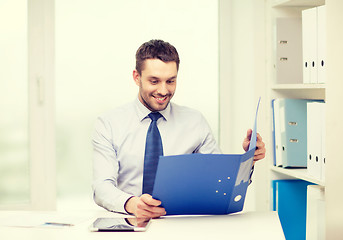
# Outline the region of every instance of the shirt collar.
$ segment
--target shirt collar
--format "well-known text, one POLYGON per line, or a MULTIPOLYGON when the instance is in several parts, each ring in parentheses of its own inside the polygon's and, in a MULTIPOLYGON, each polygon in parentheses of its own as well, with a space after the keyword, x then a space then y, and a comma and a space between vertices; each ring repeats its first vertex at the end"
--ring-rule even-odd
MULTIPOLYGON (((151 111, 144 106, 137 97, 135 101, 135 103, 137 111, 138 116, 140 121, 141 121, 147 117, 149 116, 147 115, 151 113, 151 111)), ((160 112, 165 120, 169 120, 168 119, 170 115, 171 109, 171 103, 169 102, 167 106, 164 110, 160 111, 160 112)))

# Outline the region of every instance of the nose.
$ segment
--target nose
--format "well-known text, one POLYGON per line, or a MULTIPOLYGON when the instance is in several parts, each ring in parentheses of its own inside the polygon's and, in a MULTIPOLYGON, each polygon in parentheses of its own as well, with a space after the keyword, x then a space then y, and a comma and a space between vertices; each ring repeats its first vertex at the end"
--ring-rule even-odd
POLYGON ((167 84, 163 82, 162 81, 159 85, 158 90, 158 94, 159 94, 163 96, 167 95, 169 91, 168 88, 167 84))

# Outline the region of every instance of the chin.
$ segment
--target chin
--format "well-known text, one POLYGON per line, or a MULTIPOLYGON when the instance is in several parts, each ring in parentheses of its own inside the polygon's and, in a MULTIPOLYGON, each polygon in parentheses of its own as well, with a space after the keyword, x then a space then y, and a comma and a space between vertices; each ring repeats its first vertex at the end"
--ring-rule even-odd
POLYGON ((154 112, 158 111, 162 111, 168 106, 166 105, 167 106, 162 106, 153 108, 152 111, 154 112))

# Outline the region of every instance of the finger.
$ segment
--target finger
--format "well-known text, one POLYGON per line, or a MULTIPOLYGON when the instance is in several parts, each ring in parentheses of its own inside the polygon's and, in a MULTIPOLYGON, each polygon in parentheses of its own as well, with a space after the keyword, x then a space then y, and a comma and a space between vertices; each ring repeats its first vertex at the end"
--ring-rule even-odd
POLYGON ((265 154, 266 150, 264 146, 264 144, 261 144, 260 146, 256 148, 254 156, 255 155, 265 154))
POLYGON ((153 213, 151 216, 151 218, 158 218, 167 214, 166 213, 164 210, 162 213, 153 213))
POLYGON ((254 162, 258 161, 264 158, 265 156, 265 154, 259 154, 261 155, 254 156, 254 162))
POLYGON ((257 141, 259 142, 256 142, 256 145, 257 149, 261 149, 265 148, 265 143, 261 141, 257 141))
POLYGON ((265 156, 265 150, 263 149, 259 149, 255 151, 254 157, 254 161, 263 159, 265 156))
POLYGON ((137 216, 147 218, 157 218, 161 216, 166 214, 164 208, 157 207, 153 207, 157 209, 152 209, 148 207, 149 208, 141 209, 137 210, 137 216))
POLYGON ((259 133, 255 134, 257 135, 257 140, 262 141, 262 138, 260 134, 259 133))
POLYGON ((249 140, 251 139, 252 131, 252 129, 248 129, 247 132, 246 139, 249 140))
POLYGON ((156 215, 164 215, 165 213, 165 209, 161 207, 157 207, 161 204, 161 201, 157 200, 152 198, 151 195, 145 194, 140 197, 140 201, 138 202, 137 207, 140 211, 144 211, 146 213, 143 213, 147 215, 150 217, 155 214, 156 215))
POLYGON ((263 147, 259 148, 258 147, 255 151, 254 155, 259 155, 265 153, 265 148, 263 147))
POLYGON ((153 218, 158 217, 165 214, 165 211, 154 211, 148 207, 148 208, 143 207, 143 209, 140 205, 140 207, 137 207, 137 210, 135 215, 137 216, 135 217, 144 218, 153 218))
POLYGON ((151 206, 142 201, 140 201, 139 203, 138 201, 137 208, 138 209, 141 211, 152 213, 155 213, 162 212, 162 210, 160 210, 161 208, 153 206, 151 206))
POLYGON ((146 204, 150 206, 157 206, 161 205, 161 201, 160 201, 156 199, 152 198, 152 196, 148 194, 144 194, 141 196, 141 200, 146 204))

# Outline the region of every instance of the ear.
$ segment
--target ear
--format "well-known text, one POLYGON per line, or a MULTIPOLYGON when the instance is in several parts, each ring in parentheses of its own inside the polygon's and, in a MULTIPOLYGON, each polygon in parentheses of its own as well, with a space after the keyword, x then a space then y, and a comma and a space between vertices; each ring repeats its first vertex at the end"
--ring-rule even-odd
POLYGON ((140 87, 140 75, 136 69, 133 71, 133 79, 138 87, 139 85, 140 87))

